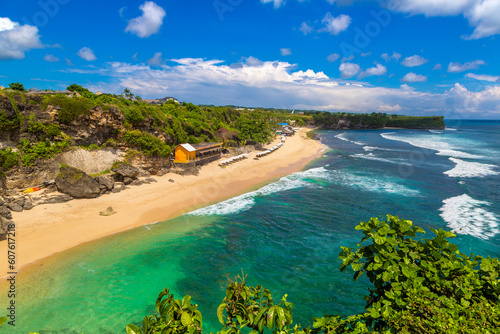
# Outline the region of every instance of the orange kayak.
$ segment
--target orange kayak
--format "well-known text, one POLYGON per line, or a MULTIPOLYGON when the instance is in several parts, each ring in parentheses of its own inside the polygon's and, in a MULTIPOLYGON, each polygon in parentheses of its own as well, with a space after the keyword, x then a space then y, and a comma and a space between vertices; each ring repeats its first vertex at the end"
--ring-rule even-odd
POLYGON ((29 188, 23 191, 23 193, 31 193, 37 191, 38 191, 42 188, 38 187, 31 187, 33 188, 29 188))

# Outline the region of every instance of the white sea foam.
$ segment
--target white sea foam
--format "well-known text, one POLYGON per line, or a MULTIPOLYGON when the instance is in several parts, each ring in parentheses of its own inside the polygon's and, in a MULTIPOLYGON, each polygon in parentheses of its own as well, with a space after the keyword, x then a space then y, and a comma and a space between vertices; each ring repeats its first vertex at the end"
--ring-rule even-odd
POLYGON ((325 179, 327 171, 324 167, 320 167, 301 172, 295 173, 282 178, 276 182, 265 186, 255 191, 247 193, 207 207, 190 212, 189 215, 195 215, 199 216, 210 215, 223 215, 236 214, 240 212, 248 210, 255 205, 255 197, 260 196, 266 196, 275 193, 292 189, 307 187, 315 187, 315 184, 304 179, 308 178, 313 179, 325 179))
POLYGON ((443 134, 443 131, 441 130, 431 130, 433 129, 429 130, 429 132, 437 134, 443 134))
POLYGON ((225 215, 236 214, 251 209, 255 204, 255 198, 261 196, 265 196, 287 190, 302 188, 315 188, 323 186, 314 181, 326 181, 356 188, 363 191, 382 192, 397 194, 404 196, 418 196, 419 192, 399 184, 381 179, 378 177, 362 176, 353 174, 339 170, 331 170, 325 169, 328 165, 324 167, 315 168, 292 174, 282 178, 276 182, 265 186, 255 191, 247 193, 241 195, 213 205, 190 212, 188 215, 202 216, 209 215, 225 215))
POLYGON ((398 161, 395 159, 390 159, 382 158, 377 156, 372 153, 367 153, 369 154, 356 154, 352 155, 353 157, 358 158, 369 160, 378 161, 394 164, 406 165, 411 166, 412 164, 407 162, 399 161, 398 161))
POLYGON ((496 165, 465 161, 459 159, 453 158, 448 158, 457 165, 454 168, 443 173, 451 177, 483 177, 492 175, 496 175, 500 174, 500 172, 493 170, 497 168, 496 165))
POLYGON ((364 143, 351 140, 346 137, 346 133, 344 132, 340 134, 335 136, 335 138, 337 138, 341 140, 353 143, 357 145, 363 146, 367 144, 364 144, 364 143))
POLYGON ((413 146, 437 151, 437 155, 459 158, 479 159, 484 157, 471 154, 465 152, 459 151, 454 147, 450 144, 444 141, 437 140, 435 136, 413 136, 406 138, 389 133, 383 133, 380 135, 384 138, 389 140, 405 142, 413 146))
POLYGON ((457 131, 457 129, 451 128, 445 128, 446 131, 457 131))
POLYGON ((449 198, 443 201, 443 205, 440 209, 442 218, 446 221, 448 226, 454 233, 470 235, 482 239, 488 239, 494 236, 500 232, 498 228, 499 219, 495 214, 488 211, 483 208, 485 206, 490 206, 491 202, 476 200, 465 194, 460 196, 449 198))
POLYGON ((396 149, 385 148, 370 146, 364 146, 363 148, 364 150, 369 152, 377 150, 382 151, 400 152, 405 152, 404 150, 400 150, 396 149))

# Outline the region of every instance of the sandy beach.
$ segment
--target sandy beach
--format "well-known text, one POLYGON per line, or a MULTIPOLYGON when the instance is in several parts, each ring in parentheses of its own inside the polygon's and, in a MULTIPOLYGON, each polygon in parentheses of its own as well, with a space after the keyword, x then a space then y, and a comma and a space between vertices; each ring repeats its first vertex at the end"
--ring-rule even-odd
MULTIPOLYGON (((81 244, 132 228, 177 217, 194 209, 241 194, 261 184, 282 176, 299 171, 311 160, 320 156, 325 147, 318 141, 307 138, 306 134, 310 129, 303 128, 292 137, 288 137, 283 147, 269 155, 255 161, 256 152, 250 153, 247 159, 235 163, 223 168, 219 167, 217 161, 203 167, 198 176, 183 176, 171 173, 154 178, 159 182, 133 187, 118 193, 113 193, 93 199, 74 200, 66 203, 39 205, 31 210, 12 214, 16 225, 16 270, 20 271, 25 266, 81 244), (100 216, 99 212, 110 206, 118 213, 109 217, 100 216), (173 179, 173 183, 168 180, 173 179)), ((3 255, 0 259, 0 277, 6 276, 8 271, 7 257, 3 255)), ((7 254, 7 241, 0 241, 0 254, 7 254)), ((265 147, 271 147, 280 140, 278 139, 265 147)))

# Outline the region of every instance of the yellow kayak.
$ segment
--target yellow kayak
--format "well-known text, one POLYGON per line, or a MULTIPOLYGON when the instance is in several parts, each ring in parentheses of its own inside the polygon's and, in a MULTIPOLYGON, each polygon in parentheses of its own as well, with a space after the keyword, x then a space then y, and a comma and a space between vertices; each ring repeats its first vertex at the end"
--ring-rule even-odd
POLYGON ((40 187, 31 187, 33 188, 29 188, 23 191, 23 193, 31 193, 37 191, 41 189, 40 187))

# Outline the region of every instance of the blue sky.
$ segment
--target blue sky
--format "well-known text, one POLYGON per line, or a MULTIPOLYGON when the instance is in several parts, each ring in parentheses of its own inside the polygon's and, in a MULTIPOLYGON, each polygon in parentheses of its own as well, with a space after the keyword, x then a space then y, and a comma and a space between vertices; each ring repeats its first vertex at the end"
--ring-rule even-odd
POLYGON ((222 0, 200 1, 179 0, 125 1, 28 0, 23 2, 6 0, 0 4, 0 86, 19 81, 29 88, 63 89, 74 82, 96 91, 121 93, 126 87, 144 98, 170 96, 197 104, 236 105, 360 112, 380 112, 422 115, 444 115, 449 118, 487 118, 500 119, 500 0, 222 0))

